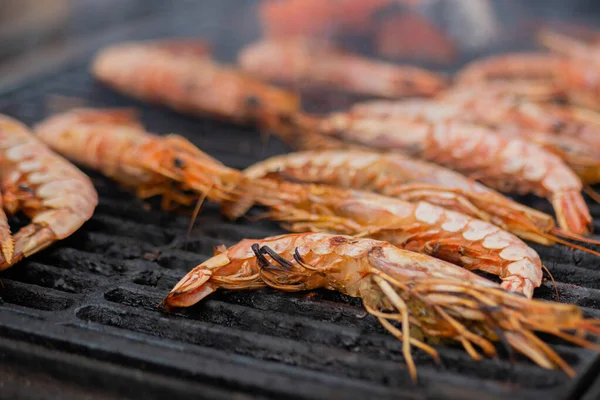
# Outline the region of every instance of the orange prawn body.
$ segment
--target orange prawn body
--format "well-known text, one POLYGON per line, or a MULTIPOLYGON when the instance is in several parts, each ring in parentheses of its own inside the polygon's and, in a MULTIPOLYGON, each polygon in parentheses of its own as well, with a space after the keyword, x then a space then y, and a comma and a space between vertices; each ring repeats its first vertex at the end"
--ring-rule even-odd
POLYGON ((177 40, 123 43, 101 50, 97 55, 92 66, 92 73, 96 78, 118 91, 139 99, 164 105, 180 112, 193 115, 208 115, 243 124, 252 123, 263 123, 295 112, 299 106, 299 97, 286 91, 262 83, 231 67, 220 65, 211 59, 207 48, 203 51, 203 42, 196 43, 188 38, 177 40))
POLYGON ((54 153, 34 136, 25 125, 9 117, 0 115, 0 190, 2 194, 0 198, 0 270, 6 269, 22 259, 40 251, 58 240, 64 239, 74 233, 91 217, 98 202, 98 196, 89 178, 65 159, 54 153), (12 237, 5 212, 12 214, 22 210, 31 220, 30 224, 22 228, 12 237))
POLYGON ((284 179, 306 183, 312 183, 373 192, 411 202, 424 201, 480 219, 490 222, 523 238, 535 241, 542 244, 553 244, 546 235, 540 235, 539 232, 551 233, 555 227, 551 216, 517 203, 484 186, 458 173, 440 166, 394 153, 381 153, 364 150, 328 150, 299 152, 276 156, 253 165, 244 171, 245 176, 252 179, 276 175, 284 179))
POLYGON ((461 85, 479 83, 483 81, 505 80, 508 81, 514 80, 535 81, 539 83, 555 83, 558 78, 558 73, 563 70, 567 64, 566 58, 553 54, 539 52, 541 53, 506 53, 476 60, 462 68, 455 77, 455 81, 461 85))
POLYGON ((555 72, 557 76, 557 81, 561 82, 568 94, 571 102, 596 110, 600 108, 600 58, 597 53, 600 48, 600 35, 596 32, 580 32, 575 36, 555 31, 544 30, 539 33, 538 38, 541 44, 550 50, 557 57, 562 57, 564 61, 561 69, 555 72))
POLYGON ((259 239, 246 239, 228 249, 223 247, 216 255, 188 272, 175 286, 161 304, 167 309, 192 306, 219 288, 238 289, 256 289, 266 286, 289 292, 325 288, 361 298, 367 311, 378 319, 385 329, 403 342, 403 354, 411 376, 416 380, 417 369, 411 354, 411 346, 417 347, 437 359, 439 355, 434 348, 411 336, 411 326, 419 330, 424 337, 455 340, 475 359, 482 359, 475 346, 490 358, 496 356, 496 349, 492 342, 502 339, 511 347, 528 357, 542 367, 550 369, 560 368, 571 376, 575 373, 562 358, 532 333, 538 331, 556 335, 586 347, 595 347, 584 336, 570 336, 566 331, 575 330, 579 335, 597 332, 593 321, 585 319, 577 306, 532 300, 504 291, 497 285, 457 266, 420 254, 400 249, 386 242, 320 233, 302 233, 259 239))
POLYGON ((284 223, 284 227, 294 232, 318 231, 365 236, 388 241, 394 245, 433 256, 470 269, 479 269, 498 276, 503 280, 502 287, 532 296, 534 288, 541 284, 542 274, 542 264, 536 252, 515 236, 492 224, 424 202, 411 203, 371 193, 314 185, 304 185, 268 179, 249 180, 247 184, 238 188, 245 196, 242 201, 223 204, 223 212, 230 217, 236 217, 242 214, 254 203, 268 208, 267 217, 284 223))
POLYGON ((537 145, 519 138, 506 137, 498 135, 486 128, 456 121, 446 121, 433 123, 418 120, 412 121, 405 118, 377 118, 354 116, 351 112, 334 114, 321 120, 317 130, 322 134, 367 146, 388 151, 396 151, 442 165, 468 175, 475 175, 485 184, 502 192, 531 193, 548 198, 555 210, 560 227, 576 234, 583 234, 589 232, 591 225, 591 216, 581 193, 582 183, 578 176, 557 156, 546 151, 537 145))
POLYGON ((510 138, 515 137, 531 141, 562 158, 567 165, 573 169, 584 182, 593 184, 600 181, 600 141, 597 135, 600 131, 600 123, 584 120, 595 117, 594 112, 581 110, 572 107, 523 101, 516 96, 508 94, 495 95, 493 85, 480 85, 474 89, 458 88, 448 92, 436 101, 418 101, 396 102, 374 101, 355 105, 351 110, 353 115, 374 118, 394 118, 423 119, 431 122, 440 121, 450 121, 467 122, 482 125, 493 129, 495 133, 510 138), (492 93, 485 93, 485 87, 490 87, 492 93))
MULTIPOLYGON (((189 307, 218 289, 243 290, 269 286, 275 286, 279 289, 289 291, 309 290, 323 287, 350 295, 360 297, 365 288, 363 279, 370 274, 366 258, 370 254, 382 256, 381 268, 385 270, 385 259, 398 263, 398 267, 406 268, 407 276, 437 278, 446 278, 478 284, 487 287, 498 287, 495 283, 449 263, 420 254, 403 250, 384 242, 371 239, 362 239, 323 233, 301 233, 283 235, 262 239, 245 239, 228 249, 224 248, 217 250, 215 256, 190 271, 173 289, 163 304, 169 307, 189 307), (339 271, 333 269, 328 272, 331 276, 316 274, 309 270, 305 271, 305 276, 298 276, 297 283, 293 285, 289 283, 283 286, 285 280, 292 281, 291 276, 284 277, 278 282, 275 271, 264 270, 265 266, 260 264, 260 259, 253 248, 257 243, 260 247, 267 246, 275 253, 288 260, 293 260, 296 253, 308 263, 326 271, 328 266, 333 266, 341 263, 335 259, 340 257, 344 260, 339 271), (233 283, 235 277, 241 283, 236 285, 222 281, 228 278, 233 283), (344 261, 354 265, 343 265, 344 261)), ((392 276, 398 277, 392 269, 392 276)))
POLYGON ((390 98, 410 96, 433 96, 447 86, 444 80, 438 75, 416 67, 396 65, 369 59, 342 51, 321 43, 310 42, 304 39, 288 39, 264 41, 253 44, 244 49, 239 57, 239 62, 243 69, 262 79, 285 83, 337 89, 362 95, 390 98))
POLYGON ((475 61, 465 67, 457 74, 456 80, 461 86, 488 80, 525 81, 530 82, 545 83, 560 89, 562 95, 558 97, 567 99, 571 103, 594 109, 600 109, 600 65, 597 59, 590 59, 586 57, 566 57, 560 54, 546 53, 511 53, 494 56, 475 61))
POLYGON ((218 202, 231 196, 230 187, 236 184, 240 176, 238 171, 231 169, 204 153, 183 137, 175 135, 159 136, 145 131, 131 110, 123 109, 77 109, 51 117, 37 125, 35 129, 38 137, 54 150, 80 165, 97 170, 127 187, 134 188, 140 199, 163 195, 163 208, 169 208, 171 203, 189 205, 201 195, 218 202), (186 191, 195 191, 194 195, 187 195, 186 191))

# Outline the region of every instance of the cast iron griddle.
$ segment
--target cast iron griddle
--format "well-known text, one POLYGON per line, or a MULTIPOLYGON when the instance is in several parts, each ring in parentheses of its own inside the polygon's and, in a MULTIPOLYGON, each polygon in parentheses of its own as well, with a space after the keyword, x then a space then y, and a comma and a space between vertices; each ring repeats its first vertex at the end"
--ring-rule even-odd
MULTIPOLYGON (((284 232, 269 221, 231 223, 220 216, 215 206, 205 206, 187 242, 188 215, 162 212, 143 203, 98 174, 90 173, 101 197, 94 217, 76 234, 0 275, 4 287, 0 292, 0 396, 8 398, 61 398, 66 399, 161 398, 286 398, 309 399, 345 398, 462 399, 554 399, 581 398, 585 393, 592 398, 600 392, 596 379, 600 359, 595 353, 551 340, 562 356, 578 371, 578 378, 570 379, 560 372, 542 370, 519 356, 512 362, 502 350, 500 359, 475 362, 458 347, 439 347, 442 363, 436 366, 425 353, 413 351, 421 378, 416 386, 411 383, 401 355, 401 344, 364 311, 359 301, 329 291, 289 294, 268 290, 249 292, 218 292, 195 307, 168 315, 156 307, 181 276, 211 255, 215 244, 230 245, 245 237, 259 238, 284 232)), ((92 47, 36 78, 4 89, 0 94, 0 111, 32 125, 51 113, 52 95, 83 100, 87 106, 140 108, 149 130, 183 134, 205 151, 233 167, 242 168, 271 155, 288 150, 272 137, 266 144, 257 131, 207 119, 184 117, 158 107, 149 107, 122 97, 94 82, 87 72, 92 47)), ((133 24, 95 43, 94 47, 116 41, 168 36, 200 35, 213 42, 220 58, 230 60, 240 46, 257 36, 257 26, 246 22, 256 3, 224 1, 190 6, 133 24)), ((562 300, 581 305, 589 316, 600 317, 600 276, 597 257, 558 246, 551 248, 534 246, 557 280, 562 300)), ((547 283, 535 293, 540 298, 553 299, 553 287, 547 283)), ((548 203, 527 197, 528 204, 549 211, 548 203)), ((591 204, 593 215, 600 222, 600 206, 591 204)))

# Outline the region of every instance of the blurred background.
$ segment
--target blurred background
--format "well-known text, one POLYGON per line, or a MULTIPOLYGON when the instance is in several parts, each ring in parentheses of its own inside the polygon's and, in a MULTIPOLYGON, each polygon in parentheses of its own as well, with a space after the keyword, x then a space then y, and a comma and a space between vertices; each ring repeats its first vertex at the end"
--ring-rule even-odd
POLYGON ((114 27, 132 22, 166 10, 177 3, 178 8, 194 1, 130 0, 0 0, 0 80, 13 73, 18 73, 23 67, 33 63, 44 63, 51 53, 64 53, 69 49, 77 46, 94 36, 110 31, 114 27))
MULTIPOLYGON (((222 28, 241 32, 240 25, 257 25, 253 32, 270 36, 309 36, 330 40, 352 50, 387 59, 417 62, 430 67, 452 68, 472 58, 494 51, 527 49, 532 47, 532 33, 542 25, 557 24, 568 29, 581 30, 585 26, 594 27, 600 12, 600 2, 593 0, 261 0, 236 0, 237 7, 231 7, 231 2, 215 0, 0 0, 0 77, 17 71, 25 64, 44 63, 44 58, 31 58, 31 54, 50 54, 63 51, 96 35, 106 34, 116 27, 127 25, 159 13, 169 13, 175 9, 206 14, 207 10, 214 9, 212 16, 222 28)), ((199 14, 198 24, 204 20, 199 14)))

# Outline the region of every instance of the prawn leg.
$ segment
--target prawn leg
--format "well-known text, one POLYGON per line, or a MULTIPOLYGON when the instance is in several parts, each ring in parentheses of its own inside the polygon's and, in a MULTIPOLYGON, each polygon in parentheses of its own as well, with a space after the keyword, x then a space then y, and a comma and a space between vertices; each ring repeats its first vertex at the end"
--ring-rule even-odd
POLYGON ((177 190, 177 188, 167 185, 140 186, 136 190, 136 195, 141 199, 147 199, 158 196, 162 196, 161 207, 164 210, 170 210, 178 206, 178 205, 189 206, 197 199, 197 196, 186 195, 177 190))
POLYGON ((48 225, 35 224, 31 224, 17 231, 14 237, 15 245, 15 251, 13 261, 15 262, 38 252, 46 248, 59 239, 55 232, 48 225))

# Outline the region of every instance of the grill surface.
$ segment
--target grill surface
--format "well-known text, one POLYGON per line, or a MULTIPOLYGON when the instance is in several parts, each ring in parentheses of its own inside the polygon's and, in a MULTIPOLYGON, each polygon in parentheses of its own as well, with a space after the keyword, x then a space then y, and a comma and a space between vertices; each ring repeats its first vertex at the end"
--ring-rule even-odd
MULTIPOLYGON (((150 209, 109 181, 90 172, 101 198, 94 217, 76 234, 0 275, 5 288, 0 290, 0 382, 3 396, 34 398, 153 398, 178 397, 235 398, 339 398, 540 399, 580 398, 595 381, 600 360, 595 353, 553 341, 562 356, 578 371, 578 378, 570 380, 560 372, 545 371, 518 357, 512 363, 505 354, 500 359, 474 362, 458 347, 440 347, 442 365, 435 365, 425 353, 414 351, 421 378, 416 386, 410 382, 401 354, 401 344, 366 313, 357 300, 328 291, 288 294, 267 290, 252 292, 218 292, 196 307, 171 314, 162 313, 156 305, 186 271, 211 255, 214 244, 232 244, 245 237, 259 238, 283 232, 273 223, 226 222, 213 205, 204 208, 187 243, 185 235, 190 217, 150 209)), ((287 151, 275 138, 264 143, 256 131, 206 119, 187 118, 160 108, 148 107, 118 95, 94 82, 87 72, 88 53, 57 70, 22 85, 7 89, 0 96, 0 111, 32 124, 49 115, 48 95, 82 98, 87 105, 105 107, 132 106, 141 108, 148 129, 158 132, 178 132, 231 167, 241 168, 270 155, 287 151)), ((256 26, 243 22, 255 3, 222 1, 197 11, 173 12, 125 29, 119 40, 178 35, 199 35, 213 41, 221 59, 231 59, 239 45, 258 34, 256 26), (218 24, 225 20, 231 21, 226 27, 218 24)), ((578 304, 591 316, 600 317, 600 274, 595 270, 599 260, 580 251, 534 246, 557 280, 562 301, 578 304)), ((553 287, 546 283, 535 295, 553 300, 553 287)), ((527 198, 529 204, 549 212, 547 203, 527 198)), ((591 205, 594 216, 600 221, 600 206, 591 205)), ((589 399, 599 392, 599 383, 587 393, 589 399)))

